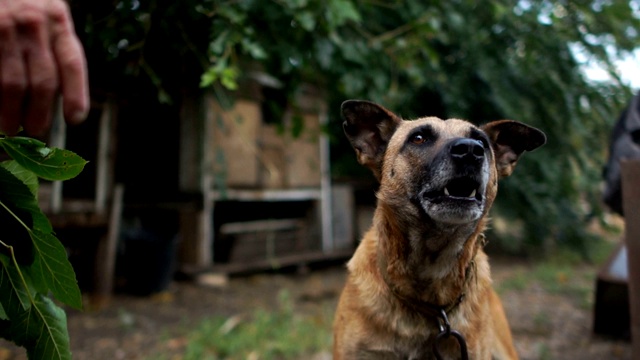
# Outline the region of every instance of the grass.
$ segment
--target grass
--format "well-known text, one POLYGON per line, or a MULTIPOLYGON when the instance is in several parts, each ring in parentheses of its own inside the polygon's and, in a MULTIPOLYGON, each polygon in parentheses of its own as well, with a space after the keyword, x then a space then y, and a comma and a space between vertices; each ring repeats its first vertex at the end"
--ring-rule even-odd
POLYGON ((569 250, 560 250, 551 256, 534 262, 527 266, 515 269, 513 274, 499 283, 496 290, 500 293, 508 291, 520 291, 524 290, 534 283, 549 293, 567 296, 572 299, 583 308, 591 308, 593 300, 593 288, 598 268, 612 252, 615 244, 603 240, 594 245, 592 262, 587 262, 576 253, 569 250))
POLYGON ((311 316, 303 315, 295 311, 293 303, 287 291, 282 291, 279 295, 279 307, 274 312, 263 309, 257 309, 248 314, 242 314, 230 317, 215 317, 204 319, 195 329, 189 330, 185 337, 186 343, 182 354, 170 357, 172 359, 195 360, 247 360, 309 359, 314 354, 324 351, 329 351, 332 340, 331 335, 332 309, 323 309, 320 315, 311 316))
MULTIPOLYGON (((181 344, 176 350, 155 356, 149 359, 214 360, 257 360, 310 359, 315 354, 322 352, 330 352, 332 340, 331 325, 334 308, 325 304, 312 312, 303 312, 297 309, 289 293, 285 290, 279 293, 279 300, 276 309, 255 309, 246 313, 229 317, 215 316, 203 319, 195 328, 188 329, 180 336, 181 344)), ((583 258, 570 251, 558 251, 555 255, 524 265, 515 266, 512 274, 496 285, 498 292, 526 290, 534 283, 545 291, 570 298, 580 307, 587 309, 593 305, 593 289, 597 268, 610 254, 614 245, 602 242, 596 252, 592 263, 586 263, 583 258)), ((548 333, 552 323, 550 316, 547 312, 539 312, 533 320, 536 333, 548 333)), ((546 344, 540 344, 540 359, 550 358, 550 350, 546 344)))

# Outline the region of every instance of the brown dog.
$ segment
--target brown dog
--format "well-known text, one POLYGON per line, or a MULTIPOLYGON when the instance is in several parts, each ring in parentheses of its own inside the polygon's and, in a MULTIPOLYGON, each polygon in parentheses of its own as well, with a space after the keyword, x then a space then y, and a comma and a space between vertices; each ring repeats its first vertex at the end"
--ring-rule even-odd
POLYGON ((348 265, 349 274, 336 311, 334 322, 334 359, 492 359, 517 359, 517 354, 513 345, 510 329, 499 298, 492 288, 488 259, 483 250, 484 240, 483 232, 488 221, 488 213, 496 196, 498 179, 511 174, 520 155, 525 151, 531 151, 546 143, 545 133, 519 122, 506 120, 491 122, 479 128, 466 121, 454 119, 444 121, 433 116, 406 122, 383 107, 370 102, 353 100, 342 103, 345 133, 355 150, 359 162, 371 169, 380 183, 372 227, 365 235, 348 265))

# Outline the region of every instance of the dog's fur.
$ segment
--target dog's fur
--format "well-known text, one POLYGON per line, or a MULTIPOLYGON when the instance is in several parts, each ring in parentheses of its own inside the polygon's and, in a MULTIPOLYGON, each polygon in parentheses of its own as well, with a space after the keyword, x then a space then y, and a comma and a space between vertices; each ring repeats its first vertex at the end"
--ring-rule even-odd
MULTIPOLYGON (((483 232, 488 221, 488 213, 496 196, 498 179, 510 175, 523 151, 531 151, 547 142, 544 132, 518 122, 507 120, 495 121, 480 127, 459 119, 442 120, 431 116, 407 122, 380 105, 365 101, 351 100, 341 104, 345 133, 354 148, 359 162, 372 170, 380 184, 372 227, 364 236, 348 265, 349 274, 336 311, 334 322, 334 359, 434 359, 433 345, 443 320, 437 317, 439 309, 445 309, 452 328, 462 334, 466 340, 470 359, 517 359, 509 326, 499 298, 492 288, 488 259, 482 248, 484 244, 483 232)), ((437 344, 444 359, 459 359, 461 350, 456 342, 449 340, 437 344)))

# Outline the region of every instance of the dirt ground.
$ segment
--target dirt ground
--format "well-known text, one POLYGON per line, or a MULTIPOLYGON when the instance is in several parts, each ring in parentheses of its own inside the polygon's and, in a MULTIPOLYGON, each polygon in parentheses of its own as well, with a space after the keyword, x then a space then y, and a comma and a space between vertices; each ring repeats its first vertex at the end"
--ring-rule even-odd
MULTIPOLYGON (((74 360, 148 359, 163 353, 164 358, 179 359, 185 345, 184 330, 197 324, 205 317, 213 315, 230 316, 260 307, 269 309, 276 306, 278 293, 285 288, 290 292, 298 311, 313 312, 334 305, 346 275, 341 263, 311 269, 305 274, 297 272, 259 274, 231 278, 226 285, 215 287, 197 285, 192 282, 174 281, 165 292, 150 297, 116 296, 108 307, 100 310, 68 311, 69 330, 74 360)), ((592 307, 579 303, 574 297, 546 291, 541 285, 532 283, 520 288, 507 288, 500 293, 513 330, 516 346, 522 359, 550 359, 575 360, 631 359, 631 347, 629 342, 598 337, 592 334, 592 307)), ((492 259, 492 272, 497 286, 511 278, 514 274, 528 271, 531 266, 516 259, 492 259)), ((0 360, 25 359, 24 352, 0 341, 0 360)), ((315 357, 319 359, 331 359, 327 352, 315 357)), ((593 300, 593 290, 587 295, 593 300)), ((586 286, 595 286, 595 280, 586 286)))

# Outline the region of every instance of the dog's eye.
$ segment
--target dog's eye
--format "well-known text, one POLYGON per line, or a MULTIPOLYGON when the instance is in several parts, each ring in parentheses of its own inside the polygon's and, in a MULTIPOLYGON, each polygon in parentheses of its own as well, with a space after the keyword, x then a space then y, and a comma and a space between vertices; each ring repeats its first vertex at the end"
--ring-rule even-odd
POLYGON ((481 133, 476 131, 472 131, 471 136, 470 136, 472 139, 480 141, 485 148, 486 149, 490 148, 490 144, 488 139, 487 136, 481 133))
POLYGON ((422 134, 415 134, 411 136, 410 141, 415 144, 422 144, 426 142, 427 142, 427 137, 422 134))

